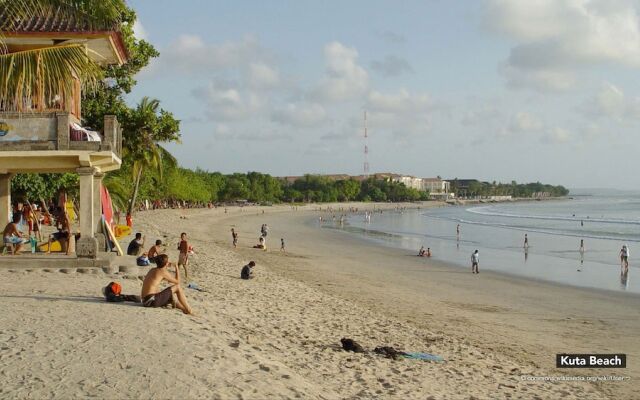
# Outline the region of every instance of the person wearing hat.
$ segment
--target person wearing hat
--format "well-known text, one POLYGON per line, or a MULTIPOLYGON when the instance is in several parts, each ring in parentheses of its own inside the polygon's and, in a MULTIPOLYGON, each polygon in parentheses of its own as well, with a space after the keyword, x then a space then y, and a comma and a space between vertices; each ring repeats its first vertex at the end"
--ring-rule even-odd
POLYGON ((253 273, 252 268, 256 265, 254 261, 251 261, 241 269, 241 279, 246 279, 244 280, 252 279, 253 277, 253 273))

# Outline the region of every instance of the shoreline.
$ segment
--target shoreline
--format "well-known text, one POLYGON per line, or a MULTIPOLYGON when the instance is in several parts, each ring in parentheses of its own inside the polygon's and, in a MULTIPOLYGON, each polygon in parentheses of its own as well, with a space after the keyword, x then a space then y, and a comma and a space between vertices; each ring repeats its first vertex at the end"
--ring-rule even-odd
POLYGON ((584 293, 576 289, 563 290, 541 283, 522 282, 488 273, 475 277, 446 265, 397 254, 330 231, 306 226, 300 221, 319 215, 306 207, 296 212, 285 206, 235 210, 225 215, 221 209, 158 210, 137 214, 135 230, 145 233, 149 244, 157 238, 166 242, 169 256, 175 262, 178 234, 187 231, 195 249, 190 280, 209 291, 203 292, 187 289, 187 297, 197 316, 186 316, 175 310, 146 309, 138 305, 104 303, 99 289, 112 279, 122 282, 124 294, 138 294, 142 282, 113 275, 47 273, 40 271, 0 272, 0 303, 6 311, 0 317, 0 338, 7 344, 0 351, 0 373, 5 381, 0 393, 14 397, 83 397, 234 398, 261 399, 266 397, 327 399, 384 397, 402 399, 527 397, 580 399, 629 398, 633 392, 633 380, 638 379, 638 301, 584 293), (554 370, 555 352, 570 351, 626 352, 629 356, 627 370, 554 370), (444 363, 386 359, 376 355, 347 353, 340 349, 340 337, 351 337, 368 349, 385 344, 406 351, 423 351, 444 357, 444 363), (522 376, 547 376, 552 375, 619 375, 631 377, 623 382, 542 382, 523 380, 522 376), (266 252, 249 247, 256 243, 261 223, 270 224, 268 243, 278 245, 266 252), (239 280, 240 267, 252 259, 258 261, 255 280, 239 280), (240 247, 234 251, 231 246, 231 225, 240 231, 240 247), (285 237, 288 254, 279 253, 279 237, 285 237))
MULTIPOLYGON (((568 375, 576 371, 555 369, 554 354, 562 352, 626 352, 630 360, 640 356, 640 348, 636 343, 640 303, 640 296, 601 289, 580 287, 486 270, 481 274, 484 284, 489 280, 490 288, 477 287, 467 282, 471 274, 459 266, 435 260, 422 260, 418 257, 407 257, 407 251, 385 246, 384 251, 364 238, 337 230, 323 228, 316 238, 305 238, 316 243, 324 243, 328 236, 340 237, 330 241, 332 246, 345 245, 355 254, 375 253, 370 257, 361 257, 360 262, 355 262, 356 268, 365 266, 373 258, 385 258, 390 262, 406 261, 415 266, 443 270, 429 275, 428 297, 419 303, 426 308, 438 303, 439 311, 426 313, 407 313, 385 300, 386 294, 375 285, 391 275, 368 269, 363 274, 377 273, 375 281, 362 290, 349 290, 349 285, 359 285, 353 277, 329 268, 320 273, 318 268, 294 271, 289 267, 273 265, 275 260, 271 260, 270 267, 284 276, 319 286, 322 290, 371 307, 383 308, 391 315, 402 316, 412 323, 425 326, 419 319, 433 319, 436 315, 444 332, 453 325, 455 331, 461 327, 458 318, 478 327, 469 334, 489 349, 494 348, 496 335, 508 338, 499 345, 517 359, 521 350, 525 350, 522 362, 547 368, 559 375, 568 375), (616 341, 610 341, 600 336, 605 327, 625 333, 616 341), (503 323, 501 319, 515 317, 516 321, 510 322, 496 332, 491 325, 503 323), (467 281, 459 284, 453 279, 439 279, 438 274, 459 276, 467 281), (569 340, 546 340, 549 332, 569 338, 569 340), (350 279, 348 284, 335 284, 337 279, 350 279), (594 329, 581 332, 586 327, 595 325, 594 329), (437 287, 446 283, 447 289, 437 287), (447 313, 454 314, 453 318, 448 318, 447 313), (611 347, 618 342, 619 348, 611 347), (526 298, 529 302, 516 300, 526 298), (505 296, 499 293, 506 290, 505 296), (476 301, 468 302, 475 297, 476 301)), ((307 216, 284 216, 277 222, 283 225, 281 231, 294 231, 296 237, 303 235, 315 235, 311 228, 296 230, 295 225, 303 225, 318 213, 306 212, 307 216)), ((615 370, 617 374, 630 376, 638 380, 638 363, 630 361, 626 370, 615 370)), ((417 289, 403 299, 407 308, 418 308, 416 297, 425 292, 417 289)), ((323 261, 306 242, 301 251, 315 263, 323 265, 323 261)), ((260 217, 247 216, 243 223, 236 218, 226 219, 226 223, 242 226, 253 219, 259 221, 260 217)), ((594 375, 597 370, 578 370, 577 375, 594 375)), ((217 244, 224 244, 224 234, 217 234, 217 244)), ((334 254, 332 258, 344 261, 343 254, 334 254)), ((628 388, 619 393, 629 394, 631 382, 626 382, 628 388)), ((395 296, 390 302, 399 301, 404 296, 395 296)), ((455 336, 465 341, 465 334, 455 336)), ((407 285, 402 290, 407 291, 407 285)))

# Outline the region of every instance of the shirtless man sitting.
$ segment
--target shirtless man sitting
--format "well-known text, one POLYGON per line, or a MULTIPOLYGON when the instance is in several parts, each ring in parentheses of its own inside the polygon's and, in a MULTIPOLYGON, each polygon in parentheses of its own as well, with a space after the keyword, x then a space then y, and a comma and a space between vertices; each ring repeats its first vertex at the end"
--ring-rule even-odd
POLYGON ((22 233, 18 230, 17 225, 20 221, 20 213, 14 213, 12 222, 8 223, 4 229, 3 234, 3 240, 4 246, 10 246, 13 255, 20 255, 22 250, 24 241, 22 237, 22 233))
POLYGON ((169 263, 167 254, 157 255, 155 259, 157 267, 150 270, 147 274, 144 280, 141 294, 143 306, 148 307, 163 307, 170 304, 181 310, 186 314, 192 314, 192 310, 187 301, 183 291, 180 285, 180 276, 179 269, 175 264, 169 263), (174 285, 168 287, 161 291, 159 290, 159 286, 162 280, 174 285), (175 276, 171 275, 168 270, 169 264, 175 268, 175 276), (174 293, 178 299, 174 299, 174 293))
POLYGON ((150 260, 153 260, 153 258, 159 255, 164 253, 164 251, 162 247, 162 241, 160 240, 156 240, 155 245, 150 248, 147 253, 150 260))

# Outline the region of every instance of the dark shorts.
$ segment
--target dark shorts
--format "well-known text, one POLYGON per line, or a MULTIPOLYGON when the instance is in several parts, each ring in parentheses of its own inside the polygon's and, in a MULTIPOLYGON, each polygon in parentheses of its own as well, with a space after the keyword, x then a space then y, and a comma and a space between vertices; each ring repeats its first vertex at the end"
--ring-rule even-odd
POLYGON ((52 234, 52 236, 53 240, 65 240, 69 239, 69 232, 67 231, 59 231, 52 234))
POLYGON ((144 307, 163 307, 169 304, 174 304, 173 298, 173 294, 171 288, 172 287, 167 287, 162 291, 158 293, 152 295, 148 295, 143 298, 142 301, 144 307))
POLYGON ((472 262, 472 267, 478 267, 478 262, 472 262))

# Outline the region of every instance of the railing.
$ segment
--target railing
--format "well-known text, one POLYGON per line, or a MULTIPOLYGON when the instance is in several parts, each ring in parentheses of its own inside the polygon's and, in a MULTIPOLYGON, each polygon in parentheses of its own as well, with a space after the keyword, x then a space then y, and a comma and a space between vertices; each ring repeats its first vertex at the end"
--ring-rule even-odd
POLYGON ((104 124, 100 142, 84 141, 72 141, 70 135, 70 128, 73 123, 79 124, 79 120, 73 115, 67 112, 24 113, 8 112, 0 112, 0 151, 74 150, 81 151, 111 151, 121 158, 122 148, 122 135, 120 126, 115 116, 108 115, 104 117, 104 124))

